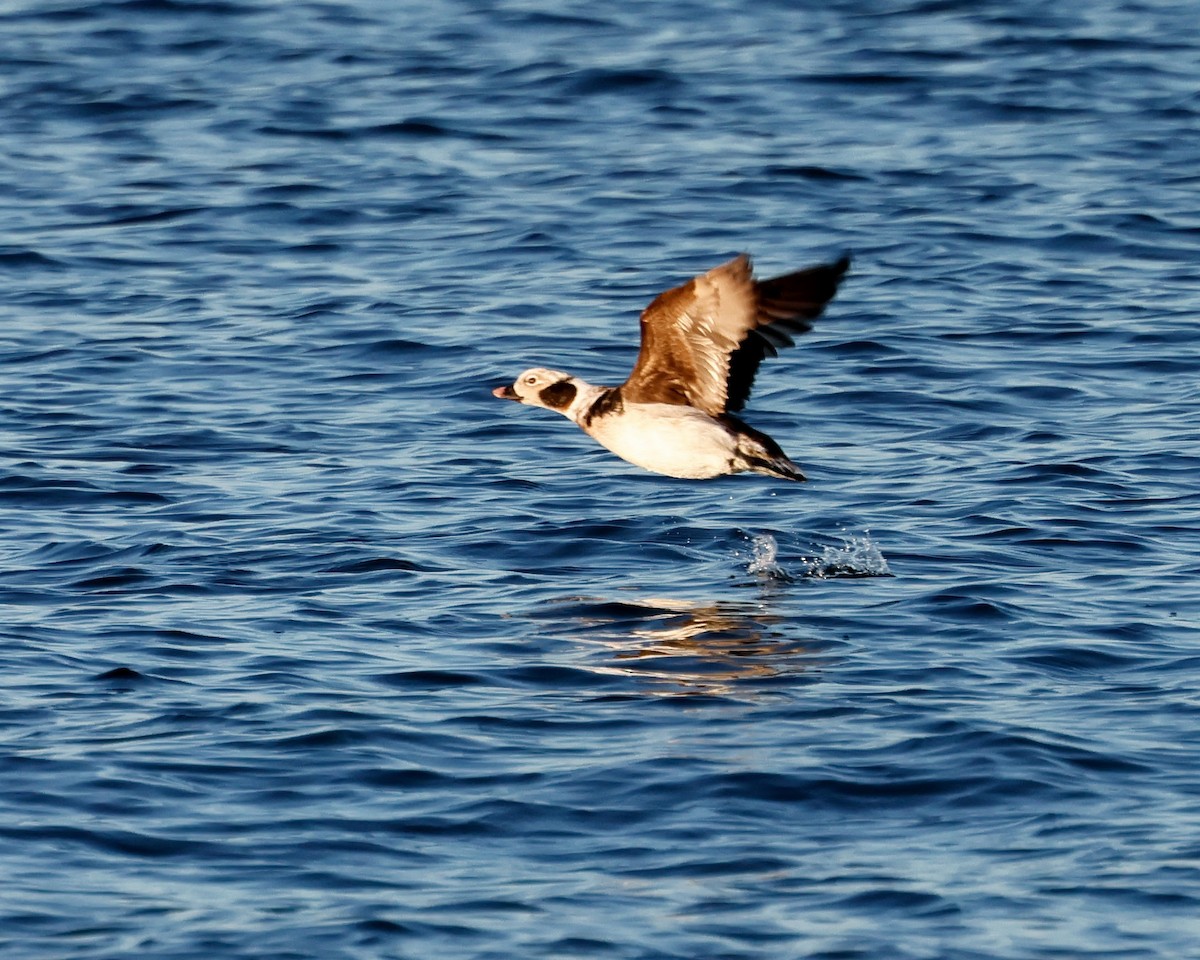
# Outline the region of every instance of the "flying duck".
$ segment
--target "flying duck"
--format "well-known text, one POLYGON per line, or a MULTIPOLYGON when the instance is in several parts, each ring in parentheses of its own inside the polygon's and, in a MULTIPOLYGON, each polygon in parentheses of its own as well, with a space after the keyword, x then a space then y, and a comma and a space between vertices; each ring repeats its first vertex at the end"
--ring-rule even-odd
POLYGON ((625 383, 614 387, 597 386, 558 371, 531 367, 512 384, 493 389, 493 396, 560 412, 616 455, 644 469, 677 478, 704 479, 748 471, 795 481, 807 479, 774 440, 732 415, 746 404, 761 360, 794 343, 791 335, 805 332, 835 294, 850 257, 766 280, 753 280, 750 256, 743 254, 659 295, 641 314, 641 346, 634 368, 625 383))

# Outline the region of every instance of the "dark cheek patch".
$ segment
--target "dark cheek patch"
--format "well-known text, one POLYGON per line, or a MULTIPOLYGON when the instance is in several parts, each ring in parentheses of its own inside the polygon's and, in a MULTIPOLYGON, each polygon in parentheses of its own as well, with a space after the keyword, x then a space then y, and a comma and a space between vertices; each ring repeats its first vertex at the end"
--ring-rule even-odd
POLYGON ((562 380, 540 391, 539 396, 542 403, 548 407, 555 409, 564 409, 570 405, 575 398, 577 391, 575 386, 566 380, 562 380))

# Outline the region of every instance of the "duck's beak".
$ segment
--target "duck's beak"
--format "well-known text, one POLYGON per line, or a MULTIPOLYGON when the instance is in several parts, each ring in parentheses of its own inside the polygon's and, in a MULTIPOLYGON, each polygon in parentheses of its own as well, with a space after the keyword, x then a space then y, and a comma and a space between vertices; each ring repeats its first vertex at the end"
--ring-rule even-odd
POLYGON ((520 401, 520 397, 510 384, 503 386, 494 388, 492 392, 494 397, 504 399, 520 401))

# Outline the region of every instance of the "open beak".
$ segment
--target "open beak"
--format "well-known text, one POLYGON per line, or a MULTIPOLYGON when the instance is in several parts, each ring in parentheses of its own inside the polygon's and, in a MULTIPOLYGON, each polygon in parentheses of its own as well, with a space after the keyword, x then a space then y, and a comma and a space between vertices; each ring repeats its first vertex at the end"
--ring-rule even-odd
POLYGON ((511 385, 505 385, 500 387, 494 388, 492 392, 494 397, 504 399, 520 401, 520 397, 516 392, 511 385))

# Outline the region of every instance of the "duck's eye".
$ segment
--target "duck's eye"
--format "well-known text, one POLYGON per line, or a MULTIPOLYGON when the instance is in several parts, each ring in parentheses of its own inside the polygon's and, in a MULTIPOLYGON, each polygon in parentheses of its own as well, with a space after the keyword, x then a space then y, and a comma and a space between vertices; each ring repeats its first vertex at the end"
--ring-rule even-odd
POLYGON ((537 382, 537 378, 534 376, 529 376, 525 378, 526 385, 535 385, 537 382))

